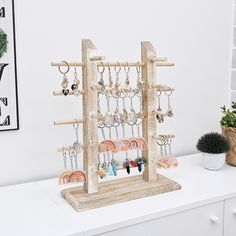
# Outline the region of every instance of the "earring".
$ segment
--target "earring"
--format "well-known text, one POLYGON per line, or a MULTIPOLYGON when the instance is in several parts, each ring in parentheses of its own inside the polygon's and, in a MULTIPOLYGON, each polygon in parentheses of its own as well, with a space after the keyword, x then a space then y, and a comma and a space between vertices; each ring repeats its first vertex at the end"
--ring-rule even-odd
POLYGON ((162 92, 160 90, 159 94, 158 92, 156 93, 158 104, 158 108, 157 109, 159 112, 162 111, 161 106, 161 96, 162 92))
POLYGON ((108 73, 109 85, 108 85, 106 90, 109 95, 112 95, 113 83, 112 79, 111 70, 110 63, 108 63, 108 73))
POLYGON ((111 127, 113 125, 114 121, 113 115, 110 110, 110 97, 107 93, 105 96, 106 96, 107 107, 107 111, 105 115, 104 122, 107 127, 111 127))
POLYGON ((124 69, 126 77, 124 86, 123 90, 125 95, 127 96, 131 96, 132 89, 130 85, 129 76, 130 67, 128 62, 127 61, 127 66, 124 66, 124 69))
POLYGON ((82 146, 78 139, 78 132, 79 124, 73 124, 73 127, 75 132, 76 140, 73 144, 73 147, 75 151, 77 154, 81 152, 82 150, 82 146))
POLYGON ((77 154, 73 149, 73 154, 75 166, 75 169, 78 170, 78 163, 77 158, 77 154))
POLYGON ((63 89, 62 90, 62 94, 63 92, 64 96, 67 96, 69 93, 69 89, 67 89, 67 88, 69 84, 69 82, 66 75, 69 71, 70 67, 68 63, 65 61, 61 61, 66 64, 67 68, 65 72, 62 71, 60 66, 58 66, 58 69, 61 74, 63 74, 63 79, 61 85, 63 89))
POLYGON ((137 85, 136 85, 137 87, 135 91, 136 96, 137 95, 140 95, 140 92, 144 90, 145 83, 142 79, 140 75, 141 67, 140 68, 139 63, 138 61, 136 66, 137 76, 137 85))
POLYGON ((114 174, 112 166, 110 159, 110 155, 108 151, 107 155, 108 153, 108 165, 107 172, 109 176, 113 176, 114 174))
POLYGON ((117 167, 118 163, 117 162, 113 157, 111 163, 112 165, 112 169, 115 177, 116 175, 117 177, 117 167))
POLYGON ((81 92, 79 89, 79 86, 80 82, 78 78, 77 79, 77 74, 76 65, 74 68, 74 80, 72 86, 71 84, 71 89, 73 92, 75 96, 79 96, 81 92))
POLYGON ((170 91, 169 95, 166 90, 165 93, 167 95, 168 99, 168 105, 167 116, 172 117, 173 117, 174 114, 173 113, 172 107, 171 106, 170 97, 172 93, 172 91, 170 91))
POLYGON ((69 150, 69 156, 70 162, 71 170, 72 172, 74 168, 73 167, 73 154, 71 150, 71 147, 69 150))
POLYGON ((118 70, 115 65, 114 69, 116 74, 116 78, 115 83, 112 90, 112 96, 115 98, 119 98, 121 94, 121 88, 119 78, 119 74, 121 70, 121 66, 119 62, 118 63, 118 70))
POLYGON ((98 81, 98 85, 102 86, 101 87, 101 93, 104 94, 105 90, 105 83, 103 78, 103 74, 105 70, 105 67, 102 61, 101 60, 101 65, 102 69, 100 71, 99 67, 100 69, 100 64, 97 68, 97 70, 100 75, 100 80, 98 81))

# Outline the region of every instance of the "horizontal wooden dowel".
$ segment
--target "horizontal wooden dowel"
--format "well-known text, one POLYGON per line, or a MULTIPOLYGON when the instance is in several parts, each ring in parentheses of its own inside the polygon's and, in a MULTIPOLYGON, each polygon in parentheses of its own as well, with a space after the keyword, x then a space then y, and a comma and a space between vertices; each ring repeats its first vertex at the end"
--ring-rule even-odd
MULTIPOLYGON (((62 92, 63 91, 53 91, 53 95, 56 96, 65 96, 62 92)), ((66 96, 70 95, 78 96, 80 95, 76 95, 72 92, 74 91, 70 91, 66 96)), ((80 94, 82 95, 86 93, 82 90, 81 92, 80 90, 80 94)))
POLYGON ((167 60, 167 57, 158 57, 156 58, 157 57, 149 59, 152 61, 150 62, 167 62, 168 58, 167 60))
POLYGON ((154 85, 150 85, 150 87, 156 89, 156 91, 174 91, 174 89, 166 85, 156 84, 154 85))
MULTIPOLYGON (((146 65, 145 63, 139 62, 128 62, 128 65, 127 62, 102 62, 104 63, 99 62, 98 61, 97 66, 101 66, 104 65, 106 67, 110 66, 111 67, 116 67, 121 66, 123 67, 129 65, 131 67, 141 66, 142 67, 146 65)), ((156 66, 174 66, 174 63, 165 61, 158 61, 160 62, 155 62, 156 66)), ((72 67, 75 66, 79 67, 84 66, 84 63, 82 62, 69 62, 68 65, 72 67)), ((56 67, 60 66, 63 67, 68 66, 64 63, 53 63, 52 61, 51 66, 56 66, 56 67)))
MULTIPOLYGON (((122 166, 123 165, 118 165, 120 166, 117 166, 117 170, 124 170, 127 169, 122 166)), ((130 165, 130 169, 137 168, 137 167, 130 165)))
POLYGON ((54 121, 54 125, 62 125, 75 124, 84 123, 84 119, 74 119, 70 120, 62 120, 54 121))
POLYGON ((167 135, 157 135, 159 136, 154 135, 151 137, 157 140, 160 140, 171 139, 175 138, 175 135, 171 134, 167 135))
POLYGON ((175 64, 171 62, 156 62, 156 66, 174 66, 175 64))
POLYGON ((95 56, 90 59, 92 61, 97 61, 106 60, 106 57, 104 56, 95 56))
MULTIPOLYGON (((70 67, 74 67, 75 66, 80 67, 84 66, 84 63, 82 62, 68 62, 68 64, 70 67)), ((56 67, 60 66, 63 67, 67 67, 67 65, 66 64, 62 62, 56 63, 52 62, 51 65, 51 66, 56 67)))
MULTIPOLYGON (((64 146, 66 147, 61 147, 57 148, 57 152, 61 152, 70 151, 74 151, 74 146, 64 146)), ((83 145, 81 145, 84 150, 85 146, 83 145)))

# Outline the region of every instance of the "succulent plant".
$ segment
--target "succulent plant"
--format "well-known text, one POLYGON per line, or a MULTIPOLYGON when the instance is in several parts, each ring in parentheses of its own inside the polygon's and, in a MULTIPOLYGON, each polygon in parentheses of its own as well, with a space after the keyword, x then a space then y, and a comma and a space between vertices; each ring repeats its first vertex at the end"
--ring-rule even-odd
POLYGON ((228 152, 230 149, 230 144, 226 137, 218 133, 208 133, 204 135, 198 140, 196 147, 199 151, 206 153, 209 153, 216 154, 228 152))
POLYGON ((7 39, 7 35, 0 27, 0 58, 2 57, 5 52, 7 52, 7 43, 8 43, 7 39))

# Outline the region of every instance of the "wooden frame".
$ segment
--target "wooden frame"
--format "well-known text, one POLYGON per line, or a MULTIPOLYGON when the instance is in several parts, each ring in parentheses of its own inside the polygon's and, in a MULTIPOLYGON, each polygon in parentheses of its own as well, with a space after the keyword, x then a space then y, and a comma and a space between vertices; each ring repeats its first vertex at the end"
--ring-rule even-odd
MULTIPOLYGON (((128 177, 122 182, 125 182, 122 192, 117 188, 113 193, 110 189, 115 189, 112 185, 112 181, 108 184, 103 184, 99 193, 98 173, 97 169, 98 163, 97 159, 98 153, 98 137, 97 133, 98 128, 97 117, 97 94, 99 90, 97 83, 97 66, 101 65, 100 60, 106 58, 102 56, 96 56, 96 47, 89 38, 82 40, 82 62, 68 62, 70 66, 82 66, 83 108, 83 117, 77 119, 56 121, 53 123, 56 125, 83 123, 83 158, 84 170, 87 174, 87 179, 82 190, 81 188, 64 190, 61 195, 77 210, 90 209, 97 207, 94 200, 101 201, 100 206, 107 205, 118 202, 139 198, 139 196, 148 196, 175 190, 180 188, 179 184, 164 177, 158 178, 156 165, 157 149, 156 139, 173 138, 175 135, 159 136, 156 134, 157 122, 154 110, 157 104, 156 91, 173 91, 173 89, 165 85, 156 85, 157 66, 174 66, 174 63, 168 62, 166 58, 157 58, 155 49, 150 42, 145 41, 141 42, 141 62, 138 63, 142 68, 142 77, 145 82, 145 88, 142 93, 142 105, 145 116, 142 123, 142 131, 143 137, 146 141, 147 147, 144 152, 145 159, 147 160, 143 174, 143 178, 134 178, 128 177), (157 179, 164 181, 157 186, 162 186, 161 191, 154 191, 152 187, 156 186, 157 179), (124 186, 130 186, 135 180, 140 182, 135 184, 137 190, 133 191, 128 187, 124 190, 124 186), (79 201, 83 201, 83 207, 80 209, 79 201), (109 197, 110 200, 100 200, 109 197), (122 197, 119 195, 125 195, 122 197)), ((117 62, 104 62, 103 66, 115 66, 119 65, 117 62)), ((52 66, 66 66, 62 63, 51 63, 52 66)), ((63 95, 59 90, 52 93, 56 96, 63 95)), ((72 147, 58 148, 58 151, 68 150, 72 147)), ((129 66, 138 66, 136 62, 129 62, 129 66)), ((120 65, 128 65, 127 62, 120 62, 120 65)), ((118 180, 115 182, 122 184, 118 180)))

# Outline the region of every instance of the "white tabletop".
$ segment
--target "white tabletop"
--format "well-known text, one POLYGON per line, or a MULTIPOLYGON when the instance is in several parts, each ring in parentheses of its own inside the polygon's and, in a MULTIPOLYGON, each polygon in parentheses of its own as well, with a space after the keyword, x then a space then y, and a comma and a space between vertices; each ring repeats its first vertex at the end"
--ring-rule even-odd
POLYGON ((27 184, 22 184, 5 187, 0 188, 0 235, 5 236, 9 236, 22 235, 26 236, 30 235, 37 236, 37 235, 44 236, 49 236, 71 235, 76 232, 78 232, 79 226, 74 224, 70 218, 66 217, 56 205, 51 202, 51 201, 41 190, 35 183, 25 183, 27 184))
MULTIPOLYGON (((86 235, 91 235, 95 233, 100 233, 151 219, 200 206, 236 196, 236 167, 225 166, 223 170, 217 171, 209 171, 204 169, 201 165, 200 155, 196 154, 178 158, 180 167, 167 170, 159 170, 160 173, 176 181, 181 184, 182 188, 181 190, 113 205, 84 212, 78 213, 67 204, 65 200, 61 198, 59 193, 61 189, 58 185, 57 179, 52 179, 31 183, 0 188, 0 235, 16 235, 12 232, 23 232, 22 235, 86 235)), ((121 176, 127 175, 124 172, 121 176)))

